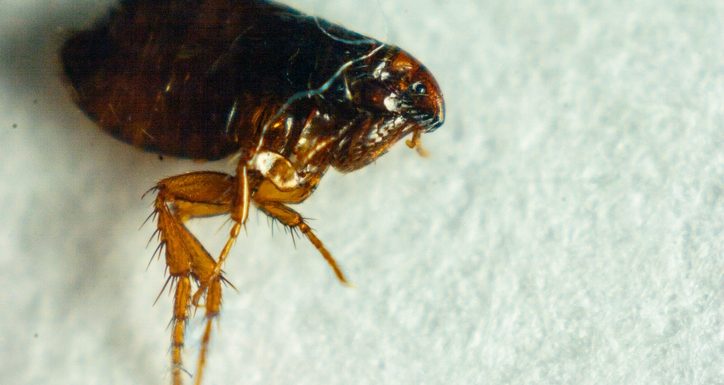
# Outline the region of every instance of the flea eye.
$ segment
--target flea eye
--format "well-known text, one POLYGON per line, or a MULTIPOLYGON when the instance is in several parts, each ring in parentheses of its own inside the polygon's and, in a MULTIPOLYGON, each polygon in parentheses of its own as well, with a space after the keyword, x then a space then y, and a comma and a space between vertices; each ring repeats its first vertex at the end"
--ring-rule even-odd
POLYGON ((427 93, 427 89, 423 83, 421 82, 414 82, 410 87, 410 91, 414 93, 419 95, 423 95, 427 93))

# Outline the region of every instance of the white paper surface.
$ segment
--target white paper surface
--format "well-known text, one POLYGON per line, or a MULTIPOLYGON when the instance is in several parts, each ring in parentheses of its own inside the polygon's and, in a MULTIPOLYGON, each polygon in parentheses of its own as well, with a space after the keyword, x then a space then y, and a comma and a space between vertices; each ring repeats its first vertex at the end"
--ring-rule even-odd
MULTIPOLYGON (((264 217, 254 213, 225 270, 239 292, 228 290, 211 347, 205 384, 724 384, 723 284, 724 78, 724 5, 720 2, 433 1, 425 0, 323 2, 310 0, 293 4, 407 49, 434 71, 447 100, 447 124, 423 140, 433 156, 424 160, 402 145, 373 165, 351 175, 328 174, 315 194, 300 207, 356 286, 352 289, 341 287, 311 245, 297 240, 297 248, 278 227, 273 237, 264 217)), ((144 247, 154 227, 138 228, 150 210, 151 199, 139 197, 160 178, 189 170, 230 169, 226 163, 204 164, 175 160, 137 151, 97 130, 73 105, 60 79, 55 53, 68 28, 80 28, 108 8, 108 1, 13 1, 0 4, 0 280, 0 384, 161 384, 169 382, 170 297, 164 296, 151 306, 164 281, 162 261, 145 268, 154 246, 144 247)), ((223 220, 196 221, 191 227, 216 255, 227 232, 223 220)), ((187 368, 194 372, 202 321, 198 316, 188 331, 187 368)))

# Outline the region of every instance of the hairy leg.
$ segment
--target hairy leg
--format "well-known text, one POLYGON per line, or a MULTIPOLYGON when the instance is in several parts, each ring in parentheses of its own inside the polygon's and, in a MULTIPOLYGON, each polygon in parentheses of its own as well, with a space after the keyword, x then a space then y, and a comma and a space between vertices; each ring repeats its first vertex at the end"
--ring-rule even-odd
POLYGON ((174 303, 172 325, 172 384, 177 385, 182 384, 182 354, 185 330, 191 305, 198 306, 200 299, 203 295, 206 311, 207 323, 202 344, 196 378, 196 383, 200 382, 207 348, 210 337, 211 320, 219 311, 221 304, 221 285, 222 277, 217 263, 184 225, 183 221, 196 217, 203 217, 230 213, 237 190, 236 179, 226 174, 211 172, 196 172, 167 178, 159 182, 154 188, 157 192, 154 208, 157 216, 157 230, 160 236, 161 246, 165 248, 165 255, 169 278, 174 290, 174 303), (199 287, 192 300, 191 277, 195 280, 199 287))
POLYGON ((312 230, 306 223, 303 218, 299 213, 283 204, 278 202, 266 201, 257 200, 255 195, 255 204, 266 214, 278 220, 285 225, 291 228, 299 229, 309 240, 321 254, 332 269, 339 281, 343 284, 350 285, 344 274, 331 254, 317 237, 312 230))

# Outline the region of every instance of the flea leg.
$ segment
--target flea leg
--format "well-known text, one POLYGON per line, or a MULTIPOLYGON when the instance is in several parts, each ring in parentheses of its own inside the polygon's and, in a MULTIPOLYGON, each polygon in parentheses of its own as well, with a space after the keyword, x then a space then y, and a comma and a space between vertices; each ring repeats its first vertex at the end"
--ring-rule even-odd
POLYGON ((240 162, 237 168, 237 177, 228 181, 227 194, 223 197, 231 199, 224 202, 226 205, 226 212, 229 212, 234 223, 231 228, 229 236, 213 268, 211 275, 207 281, 201 281, 199 290, 193 295, 193 303, 197 305, 200 298, 206 290, 211 282, 220 279, 223 265, 241 230, 248 216, 250 201, 250 189, 246 166, 240 162))
POLYGON ((171 343, 172 347, 172 384, 177 385, 183 384, 181 373, 183 369, 182 364, 182 353, 184 342, 185 329, 189 311, 191 284, 188 274, 178 276, 172 276, 176 286, 174 298, 172 339, 171 343))
POLYGON ((336 276, 341 283, 348 286, 350 285, 344 274, 331 254, 313 232, 311 228, 305 223, 303 217, 297 212, 281 203, 255 200, 255 204, 264 212, 268 215, 278 220, 288 227, 299 229, 309 240, 321 254, 325 260, 333 270, 336 276))
MULTIPOLYGON (((218 313, 221 302, 221 291, 220 282, 224 278, 214 274, 216 262, 183 224, 186 219, 224 214, 230 211, 235 193, 235 178, 225 174, 213 172, 196 172, 168 178, 159 182, 154 188, 157 192, 154 206, 157 217, 157 230, 160 236, 161 247, 165 247, 165 257, 170 281, 175 287, 172 327, 172 385, 182 385, 182 354, 185 330, 191 305, 198 306, 199 288, 192 301, 191 290, 191 277, 195 280, 199 287, 209 287, 205 297, 206 315, 209 319, 218 313)), ((210 331, 206 334, 202 350, 205 351, 209 338, 210 331)), ((204 368, 200 367, 198 371, 199 375, 204 368)))
POLYGON ((250 197, 250 192, 246 166, 242 165, 238 168, 235 189, 239 192, 235 197, 230 210, 231 217, 234 222, 230 231, 229 237, 220 254, 217 262, 214 268, 213 275, 219 276, 224 263, 240 232, 242 226, 245 222, 248 216, 250 197))
POLYGON ((206 357, 211 334, 212 321, 219 312, 220 310, 222 296, 221 291, 221 280, 217 277, 212 280, 207 289, 205 302, 206 314, 205 313, 206 321, 203 337, 202 336, 201 346, 197 363, 197 369, 194 383, 197 385, 201 384, 206 361, 206 357))
POLYGON ((200 349, 195 380, 196 385, 201 385, 211 332, 212 320, 219 313, 222 298, 221 293, 222 267, 233 246, 248 215, 250 200, 250 188, 246 165, 240 161, 232 189, 235 193, 228 209, 234 222, 230 231, 230 235, 219 256, 208 279, 201 282, 198 290, 194 295, 192 302, 198 304, 200 296, 206 293, 205 303, 206 311, 206 323, 200 349))
POLYGON ((250 201, 250 189, 246 166, 240 162, 237 171, 237 177, 228 179, 224 196, 223 195, 225 210, 219 214, 228 212, 234 222, 230 231, 229 237, 222 250, 217 261, 214 266, 210 278, 207 282, 202 281, 199 290, 194 294, 193 301, 196 305, 202 294, 206 291, 209 283, 220 277, 223 265, 241 230, 248 216, 250 201))

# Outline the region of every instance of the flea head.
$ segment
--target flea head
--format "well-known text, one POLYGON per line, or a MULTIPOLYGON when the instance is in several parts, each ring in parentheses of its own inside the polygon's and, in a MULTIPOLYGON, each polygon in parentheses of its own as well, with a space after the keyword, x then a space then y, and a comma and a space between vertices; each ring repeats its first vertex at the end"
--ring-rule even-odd
POLYGON ((433 131, 444 123, 444 101, 438 84, 428 69, 406 52, 394 47, 389 47, 377 55, 372 56, 368 62, 349 76, 350 99, 356 114, 342 135, 333 164, 338 169, 344 171, 354 170, 370 163, 383 154, 396 142, 407 135, 412 135, 412 139, 407 141, 408 146, 424 153, 420 143, 421 134, 433 131))

